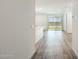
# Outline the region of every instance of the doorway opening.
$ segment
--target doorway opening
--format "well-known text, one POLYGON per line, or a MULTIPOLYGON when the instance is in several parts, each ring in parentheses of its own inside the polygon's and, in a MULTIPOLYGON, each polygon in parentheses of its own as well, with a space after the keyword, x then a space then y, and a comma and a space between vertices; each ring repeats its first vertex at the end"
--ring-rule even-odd
POLYGON ((55 16, 48 16, 48 30, 56 30, 54 31, 59 30, 61 30, 62 32, 63 28, 63 16, 57 16, 59 17, 55 16))
POLYGON ((34 59, 75 59, 77 58, 72 49, 72 3, 73 5, 72 1, 66 0, 36 0, 35 3, 36 8, 35 23, 35 39, 36 37, 35 44, 36 52, 37 52, 35 56, 34 55, 34 59))

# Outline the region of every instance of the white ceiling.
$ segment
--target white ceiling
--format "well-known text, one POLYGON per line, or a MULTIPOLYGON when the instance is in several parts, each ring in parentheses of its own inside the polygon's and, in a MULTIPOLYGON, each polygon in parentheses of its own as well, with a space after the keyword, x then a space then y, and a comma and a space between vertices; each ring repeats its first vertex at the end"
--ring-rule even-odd
POLYGON ((35 4, 36 8, 36 13, 47 14, 63 14, 64 10, 66 6, 67 5, 71 3, 71 0, 36 0, 35 4))

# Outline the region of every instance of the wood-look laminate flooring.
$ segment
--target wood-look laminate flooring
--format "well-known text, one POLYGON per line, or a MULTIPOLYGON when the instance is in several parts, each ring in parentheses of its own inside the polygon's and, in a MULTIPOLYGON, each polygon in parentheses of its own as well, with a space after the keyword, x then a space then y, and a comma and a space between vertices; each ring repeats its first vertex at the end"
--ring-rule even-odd
POLYGON ((37 52, 33 59, 78 59, 74 57, 71 52, 71 49, 67 47, 66 42, 64 42, 64 36, 62 35, 64 35, 62 31, 55 31, 49 30, 45 33, 45 37, 42 39, 41 40, 38 45, 41 47, 38 47, 37 52), (41 42, 42 42, 42 43, 41 44, 41 42), (44 42, 44 43, 43 44, 43 42, 44 42))

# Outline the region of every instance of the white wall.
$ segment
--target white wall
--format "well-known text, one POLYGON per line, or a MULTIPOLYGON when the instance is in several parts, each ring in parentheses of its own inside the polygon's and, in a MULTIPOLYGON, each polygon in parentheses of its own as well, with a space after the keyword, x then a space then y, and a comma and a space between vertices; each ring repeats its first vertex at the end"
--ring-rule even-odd
POLYGON ((65 11, 63 21, 63 25, 64 31, 67 31, 67 16, 65 11))
POLYGON ((44 34, 43 33, 44 28, 40 26, 38 27, 36 27, 35 30, 35 36, 36 38, 35 43, 39 42, 40 39, 42 39, 44 34))
POLYGON ((34 47, 34 41, 35 37, 34 32, 35 31, 34 28, 31 28, 31 25, 34 24, 34 14, 33 16, 34 12, 34 5, 35 7, 34 2, 34 0, 0 0, 0 59, 30 59, 30 58, 33 54, 35 50, 34 47))
POLYGON ((70 10, 68 11, 67 12, 67 31, 68 33, 72 33, 72 11, 70 10))
POLYGON ((48 26, 47 22, 48 23, 47 15, 36 15, 36 21, 35 22, 36 26, 43 26, 45 30, 46 28, 47 30, 47 24, 48 26))
POLYGON ((72 33, 72 48, 76 55, 78 56, 78 17, 77 12, 78 14, 78 10, 77 6, 78 8, 77 3, 78 5, 77 0, 73 0, 72 7, 69 7, 71 11, 67 10, 68 11, 64 11, 66 12, 65 15, 64 19, 65 17, 64 22, 64 30, 69 33, 72 33), (70 13, 71 12, 71 15, 70 13), (72 16, 74 17, 71 17, 72 16))
POLYGON ((63 26, 64 24, 64 31, 66 31, 68 33, 72 33, 72 12, 71 8, 66 8, 64 15, 63 26))
POLYGON ((78 56, 78 4, 77 0, 74 0, 73 3, 73 32, 72 33, 73 37, 72 35, 73 38, 72 43, 72 47, 76 55, 78 56))
POLYGON ((36 15, 35 18, 35 23, 36 27, 35 25, 36 31, 35 30, 36 34, 36 42, 35 40, 36 44, 43 36, 43 31, 47 29, 47 24, 48 26, 47 22, 48 24, 47 16, 45 15, 36 15))

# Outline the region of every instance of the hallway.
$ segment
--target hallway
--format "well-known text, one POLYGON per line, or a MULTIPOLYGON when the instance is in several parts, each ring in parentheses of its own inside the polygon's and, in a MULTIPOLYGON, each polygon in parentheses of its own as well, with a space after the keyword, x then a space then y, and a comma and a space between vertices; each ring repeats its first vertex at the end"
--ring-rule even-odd
MULTIPOLYGON (((71 53, 72 51, 70 48, 67 47, 66 42, 64 41, 64 35, 62 31, 52 31, 52 30, 48 30, 47 32, 45 32, 46 35, 45 35, 45 37, 42 39, 42 41, 40 41, 40 45, 41 47, 38 47, 37 54, 35 55, 34 59, 76 59, 75 56, 73 56, 73 54, 71 53), (43 42, 43 41, 45 41, 43 42), (42 42, 42 43, 41 42, 42 42)), ((39 45, 39 44, 38 45, 39 45)))
POLYGON ((58 58, 62 59, 63 50, 62 45, 63 38, 62 33, 62 31, 53 31, 49 30, 47 34, 47 35, 46 48, 44 53, 44 57, 42 58, 47 59, 58 59, 58 58))
POLYGON ((78 0, 0 0, 0 59, 78 59, 78 40, 79 42, 78 37, 78 0))

